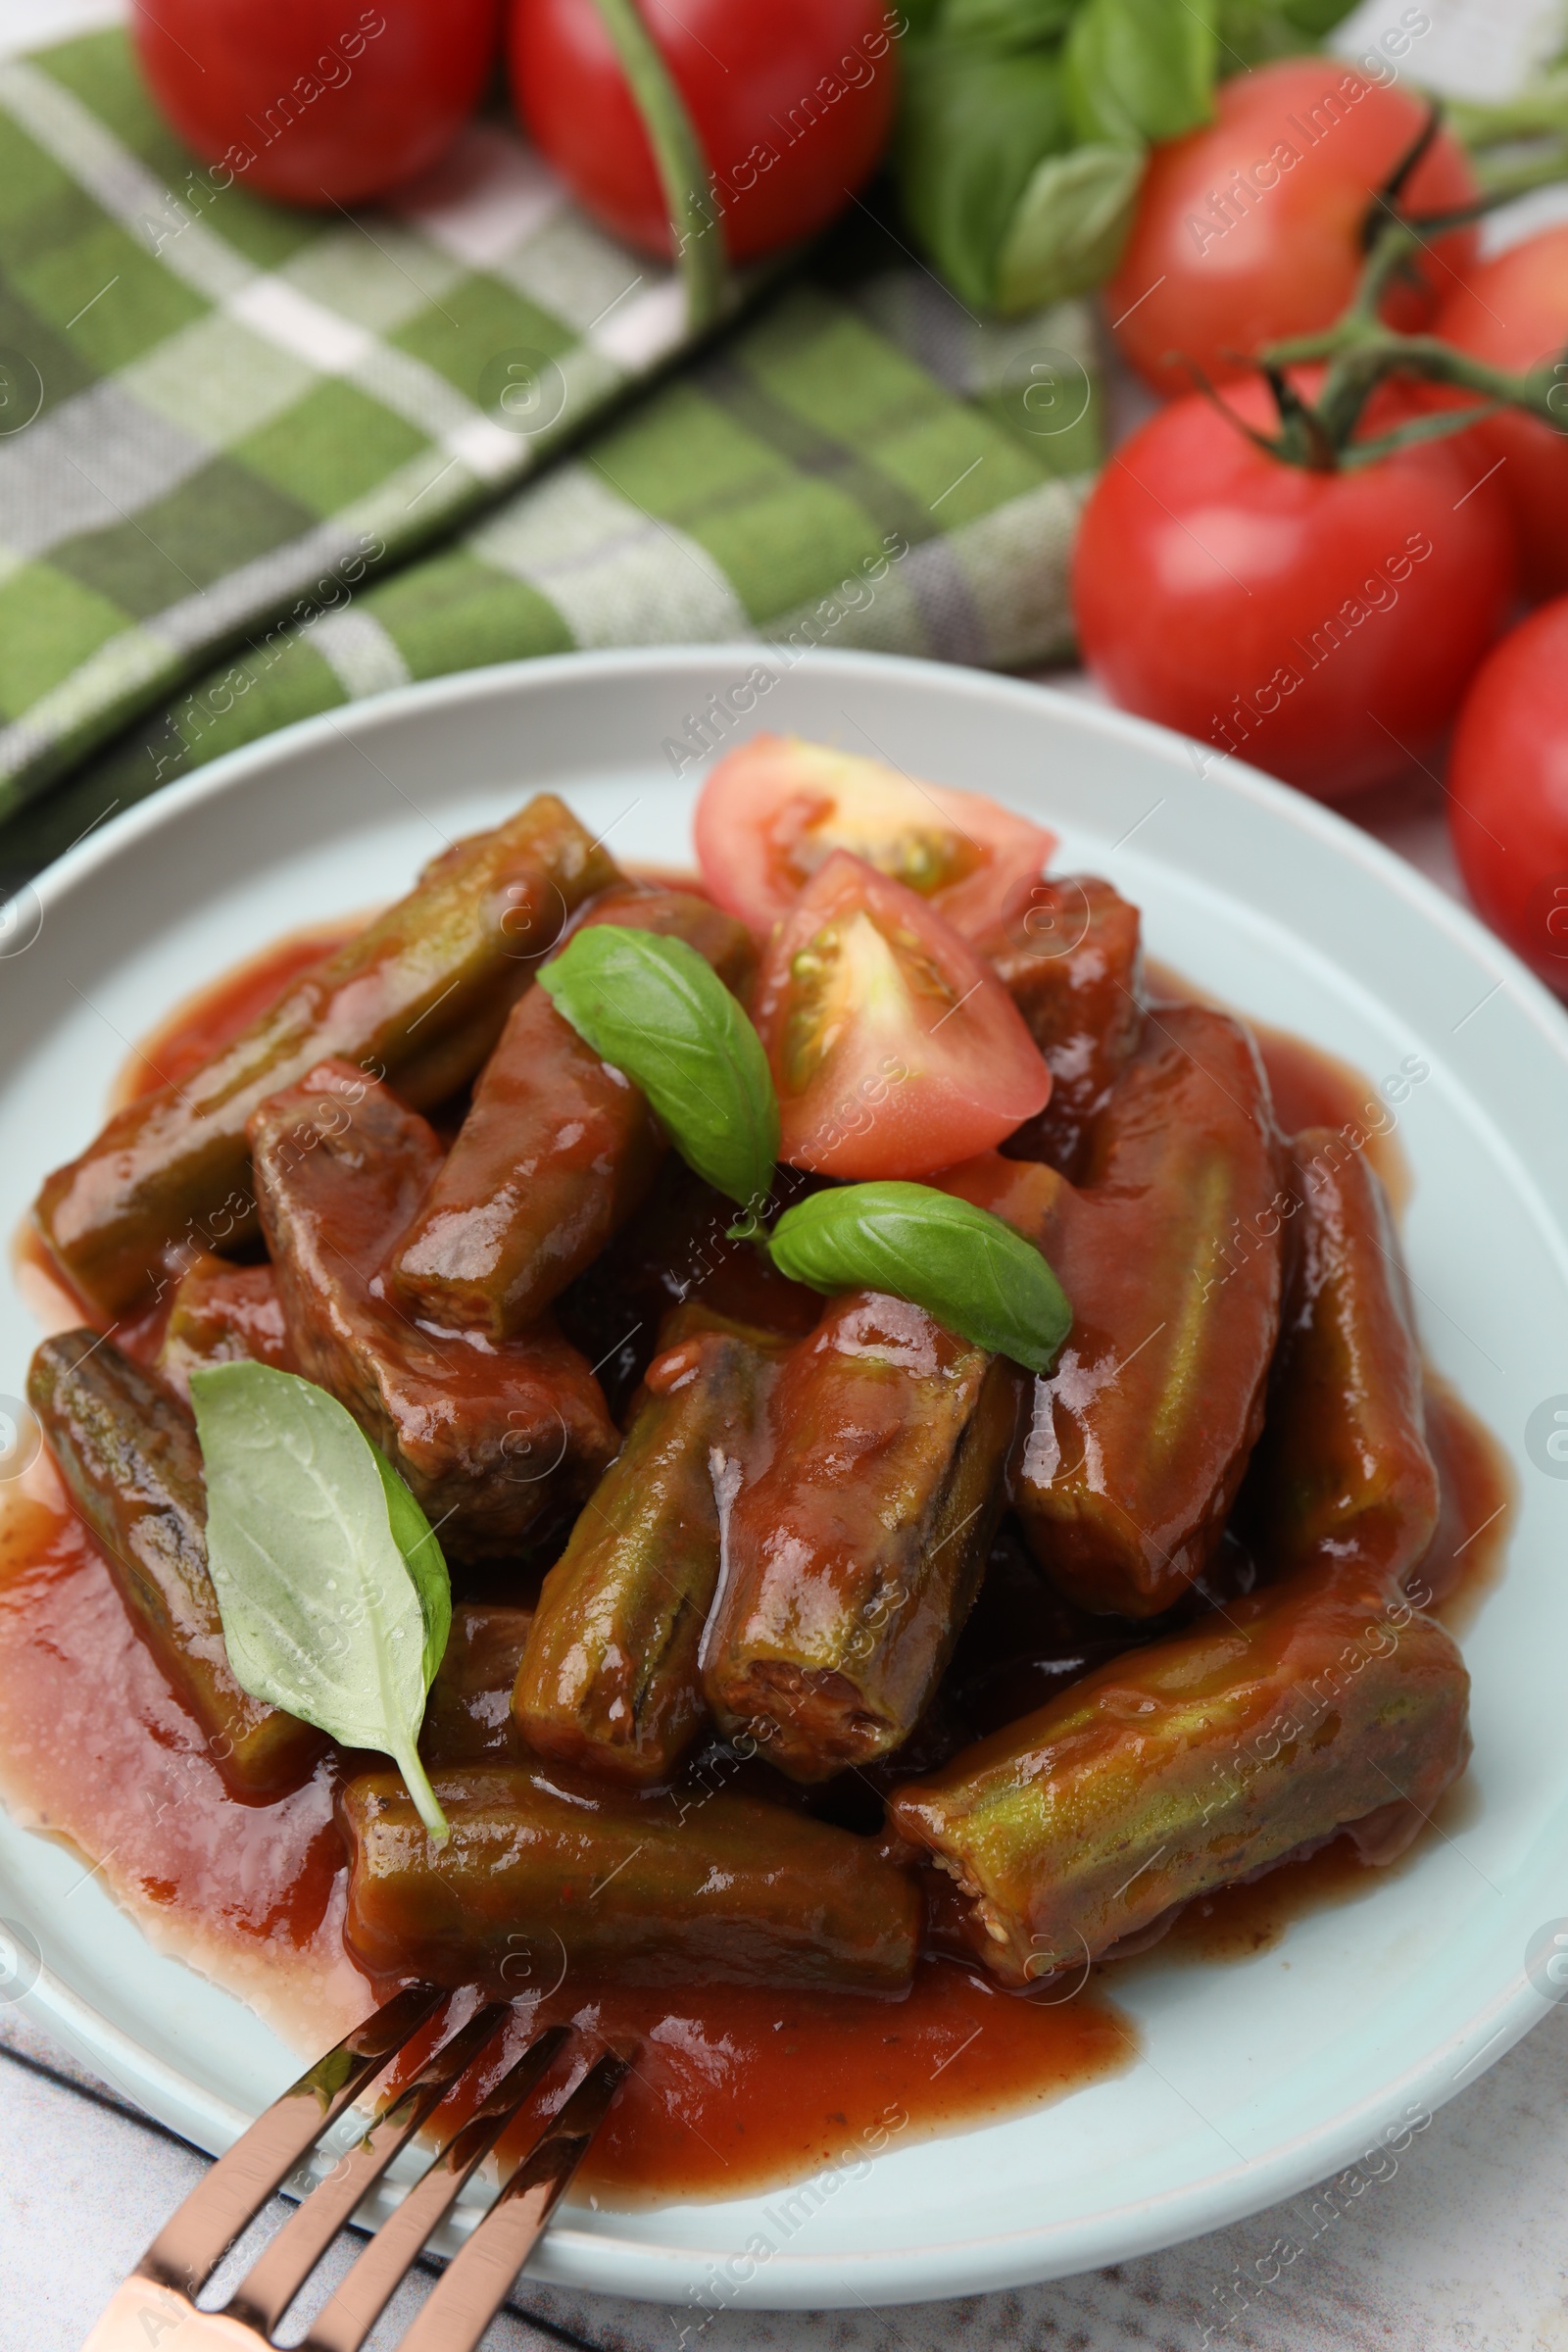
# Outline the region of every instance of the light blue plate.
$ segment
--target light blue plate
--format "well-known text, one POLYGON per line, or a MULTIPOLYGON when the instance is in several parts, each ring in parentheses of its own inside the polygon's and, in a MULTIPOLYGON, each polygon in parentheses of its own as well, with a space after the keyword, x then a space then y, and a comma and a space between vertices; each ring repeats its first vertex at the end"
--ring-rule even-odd
MULTIPOLYGON (((883 754, 915 774, 991 793, 1059 830, 1058 865, 1102 871, 1144 907, 1150 952, 1236 1006, 1299 1033, 1382 1081, 1413 1054, 1432 1065, 1398 1112, 1416 1183, 1405 1231, 1425 1346, 1515 1458, 1522 1495, 1507 1574, 1465 1641, 1474 1682, 1475 1793, 1466 1823, 1360 1901, 1300 1918, 1278 1947, 1243 1965, 1143 1967, 1119 1994, 1142 2027, 1147 2057, 1123 2076, 955 2142, 894 2145, 862 2175, 810 2197, 676 2205, 627 2215, 567 2207, 535 2265, 543 2278, 678 2303, 709 2280, 722 2304, 819 2307, 958 2296, 1104 2265, 1213 2228, 1277 2201, 1356 2159, 1407 2114, 1459 2091, 1544 2013, 1522 1966, 1529 1937, 1568 1908, 1568 1754, 1561 1734, 1568 1637, 1568 1482, 1531 1459, 1523 1436, 1533 1411, 1568 1389, 1568 1018, 1497 942, 1395 857, 1319 807, 1239 765, 1210 769, 1176 736, 1046 690, 953 668, 858 655, 812 655, 786 671, 760 648, 572 656, 453 677, 305 723, 223 760, 95 833, 42 880, 33 944, 0 961, 0 1228, 17 1226, 42 1173, 83 1147, 127 1048, 186 994, 286 929, 396 896, 449 836, 493 821, 537 788, 557 789, 623 858, 683 862, 700 761, 679 755, 705 710, 715 742, 767 726, 883 754), (734 689, 768 662, 774 681, 738 713, 734 689)), ((42 1949, 26 2013, 157 2116, 215 2151, 296 2071, 296 2060, 242 2003, 152 1945, 69 1854, 0 1819, 0 1912, 42 1949)), ((20 1395, 36 1331, 11 1294, 0 1299, 0 1391, 20 1395)))

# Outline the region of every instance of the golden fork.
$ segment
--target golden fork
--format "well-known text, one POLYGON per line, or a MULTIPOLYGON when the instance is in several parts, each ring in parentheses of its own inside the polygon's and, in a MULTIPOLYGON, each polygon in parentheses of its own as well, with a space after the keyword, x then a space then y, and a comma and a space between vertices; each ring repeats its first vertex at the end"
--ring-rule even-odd
MULTIPOLYGON (((297 2081, 236 2140, 165 2227, 92 2329, 82 2352, 254 2352, 267 2342, 332 2241, 391 2163, 483 2053, 513 2014, 507 2004, 487 2004, 437 2049, 270 2239, 220 2313, 199 2311, 194 2300, 233 2244, 315 2144, 449 1996, 441 1987, 418 1984, 394 1996, 297 2081)), ((610 2106, 628 2062, 608 2052, 598 2060, 507 2178, 490 2209, 452 2260, 401 2341, 400 2352, 473 2352, 546 2226, 610 2106)), ((299 2352, 356 2352, 434 2230, 569 2039, 568 2027, 542 2030, 466 2121, 446 2132, 427 2169, 374 2234, 318 2317, 299 2352)))

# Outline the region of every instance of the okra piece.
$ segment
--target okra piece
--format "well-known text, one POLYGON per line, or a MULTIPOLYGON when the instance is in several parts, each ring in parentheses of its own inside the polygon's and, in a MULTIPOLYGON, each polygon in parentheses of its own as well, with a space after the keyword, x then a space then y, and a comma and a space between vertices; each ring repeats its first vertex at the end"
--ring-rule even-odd
POLYGON ((1285 1192, 1266 1078, 1250 1036, 1237 1021, 1200 1006, 1151 1012, 1145 1043, 1096 1122, 1084 1187, 1054 1194, 1043 1243, 1073 1308, 1073 1327, 1052 1373, 1034 1383, 1032 1419, 1018 1458, 1018 1510, 1040 1564, 1068 1596, 1089 1610, 1142 1617, 1160 1614, 1209 1563, 1262 1424, 1267 1377, 1279 1325, 1285 1192))
POLYGON ((527 1640, 533 1612, 525 1608, 486 1602, 455 1602, 448 1642, 427 1697, 419 1740, 420 1755, 430 1770, 493 1762, 526 1763, 527 1751, 513 1715, 513 1690, 527 1640))
POLYGON ((1264 1428, 1243 1500, 1254 1503, 1255 1546, 1274 1572, 1352 1551, 1396 1582, 1419 1561, 1431 1544, 1439 1513, 1439 1477, 1425 1439, 1421 1364, 1396 1235, 1376 1170, 1330 1128, 1304 1129, 1292 1143, 1291 1270, 1264 1428))
POLYGON ((75 1511, 94 1536, 140 1637, 204 1734, 210 1758, 231 1793, 250 1802, 271 1799, 305 1784, 327 1744, 319 1731, 246 1692, 231 1673, 207 1557, 205 1482, 194 1421, 188 1410, 108 1340, 84 1328, 50 1339, 36 1349, 26 1391, 75 1511))
POLYGON ((715 1983, 901 1994, 910 1983, 921 1921, 920 1892, 912 1875, 882 1858, 871 1841, 784 1808, 726 1791, 688 1800, 566 1793, 541 1769, 477 1767, 432 1779, 452 1835, 445 1847, 434 1846, 397 1774, 383 1771, 350 1782, 339 1798, 339 1817, 351 1854, 345 1939, 369 1970, 462 1986, 479 1980, 506 1993, 561 1975, 657 1985, 715 1983))
POLYGON ((1140 913, 1106 880, 1091 875, 1069 875, 1037 882, 1004 937, 989 944, 990 956, 1017 1005, 1054 1077, 1051 1101, 1007 1144, 1008 1152, 1049 1162, 1076 1180, 1083 1175, 1093 1123, 1140 1043, 1144 1021, 1140 913))
POLYGON ((205 1253, 183 1274, 176 1289, 158 1362, 159 1375, 188 1404, 190 1372, 198 1366, 235 1360, 256 1361, 288 1371, 297 1370, 287 1338, 275 1274, 270 1264, 236 1265, 205 1253))
POLYGON ((388 1296, 382 1266, 429 1187, 442 1152, 428 1122, 349 1064, 335 1061, 263 1104, 249 1123, 256 1187, 291 1347, 301 1371, 336 1396, 398 1468, 437 1528, 443 1547, 459 1558, 508 1557, 535 1525, 589 1493, 620 1443, 587 1362, 545 1321, 523 1339, 494 1347, 471 1336, 431 1331, 403 1314, 388 1296))
POLYGON ((699 1673, 699 1648, 720 1571, 720 1529, 712 1462, 736 1459, 746 1443, 782 1344, 693 1307, 670 1316, 620 1451, 580 1513, 562 1557, 546 1576, 513 1701, 520 1731, 531 1747, 592 1772, 634 1785, 666 1781, 709 1720, 699 1673))
POLYGON ((1468 1760, 1468 1675, 1451 1637, 1362 1564, 1315 1565, 1200 1619, 1184 1635, 1133 1650, 891 1798, 890 1828, 953 1877, 964 1901, 964 1933, 993 1973, 1013 1986, 1088 1963, 1180 1905, 1352 1829, 1366 1860, 1392 1860, 1468 1760))
MULTIPOLYGON (((594 1258, 648 1194, 667 1146, 661 1124, 640 1090, 594 1052, 541 990, 531 990, 512 1010, 458 1137, 395 1260, 396 1288, 410 1312, 447 1327, 479 1329, 498 1342, 524 1330, 594 1258)), ((702 898, 680 891, 621 892, 591 909, 584 922, 628 926, 681 939, 703 955, 732 990, 745 986, 756 957, 746 927, 702 898)))
POLYGON ((87 1152, 46 1179, 34 1210, 42 1237, 78 1294, 110 1315, 157 1290, 172 1257, 248 1237, 257 1226, 247 1168, 246 1122, 265 1098, 296 1083, 324 1057, 341 1056, 396 1080, 405 1098, 420 1107, 436 1102, 472 1077, 492 1048, 510 1010, 573 908, 619 878, 612 859, 557 799, 544 794, 496 830, 453 845, 407 897, 289 984, 270 1010, 178 1086, 149 1094, 114 1115, 87 1152))
POLYGON ((822 1311, 822 1296, 784 1277, 752 1240, 733 1238, 737 1207, 672 1152, 664 1158, 649 1199, 612 1239, 609 1247, 563 1296, 556 1310, 563 1329, 594 1365, 615 1419, 623 1424, 670 1311, 683 1303, 702 1303, 717 1314, 777 1334, 796 1338, 814 1327, 822 1311))
POLYGON ((769 1761, 794 1779, 810 1783, 891 1752, 908 1737, 929 1700, 975 1596, 992 1535, 1005 1499, 1005 1464, 1018 1422, 1019 1387, 1013 1367, 949 1333, 920 1307, 880 1294, 858 1293, 832 1301, 815 1332, 793 1347, 772 1386, 763 1434, 746 1461, 720 1467, 720 1494, 727 1496, 720 1590, 703 1645, 703 1689, 721 1731, 757 1739, 769 1761))

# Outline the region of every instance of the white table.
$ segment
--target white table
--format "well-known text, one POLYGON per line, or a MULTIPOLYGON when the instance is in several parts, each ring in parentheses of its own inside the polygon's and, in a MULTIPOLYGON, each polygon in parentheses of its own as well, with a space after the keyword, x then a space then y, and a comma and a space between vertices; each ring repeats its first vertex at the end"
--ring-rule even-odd
MULTIPOLYGON (((500 2352, 565 2343, 610 2352, 1568 2352, 1568 2226, 1561 2186, 1568 2174, 1568 2004, 1564 2004, 1415 2138, 1393 2176, 1317 2207, 1309 2194, 1169 2251, 1067 2281, 959 2302, 809 2314, 727 2314, 682 2339, 683 2316, 662 2307, 522 2287, 486 2341, 500 2352)), ((206 2158, 138 2114, 0 2008, 0 2352, 74 2352, 119 2280, 204 2170, 206 2158)), ((1544 0, 1426 0, 1434 22, 1424 68, 1433 78, 1477 94, 1507 89, 1527 52, 1544 0)), ((1458 891, 1436 783, 1416 773, 1357 810, 1368 826, 1447 888, 1458 891)), ((0 0, 0 54, 120 15, 119 0, 0 0)), ((430 2283, 424 2273, 408 2281, 369 2343, 390 2347, 430 2283)), ((1369 0, 1353 22, 1374 27, 1398 9, 1369 0)), ((344 2262, 341 2250, 322 2270, 313 2302, 323 2299, 344 2262)), ((286 2211, 279 2203, 257 2229, 264 2235, 286 2211)), ((1053 680, 1092 694, 1084 679, 1053 680)))

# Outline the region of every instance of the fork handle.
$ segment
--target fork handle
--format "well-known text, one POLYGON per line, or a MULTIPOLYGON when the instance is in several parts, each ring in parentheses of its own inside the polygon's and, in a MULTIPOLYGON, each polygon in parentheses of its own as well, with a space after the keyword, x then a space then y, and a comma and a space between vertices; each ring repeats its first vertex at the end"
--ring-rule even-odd
POLYGON ((197 2311, 178 2291, 134 2274, 121 2284, 82 2347, 82 2352, 257 2352, 261 2340, 252 2330, 221 2315, 197 2311))

